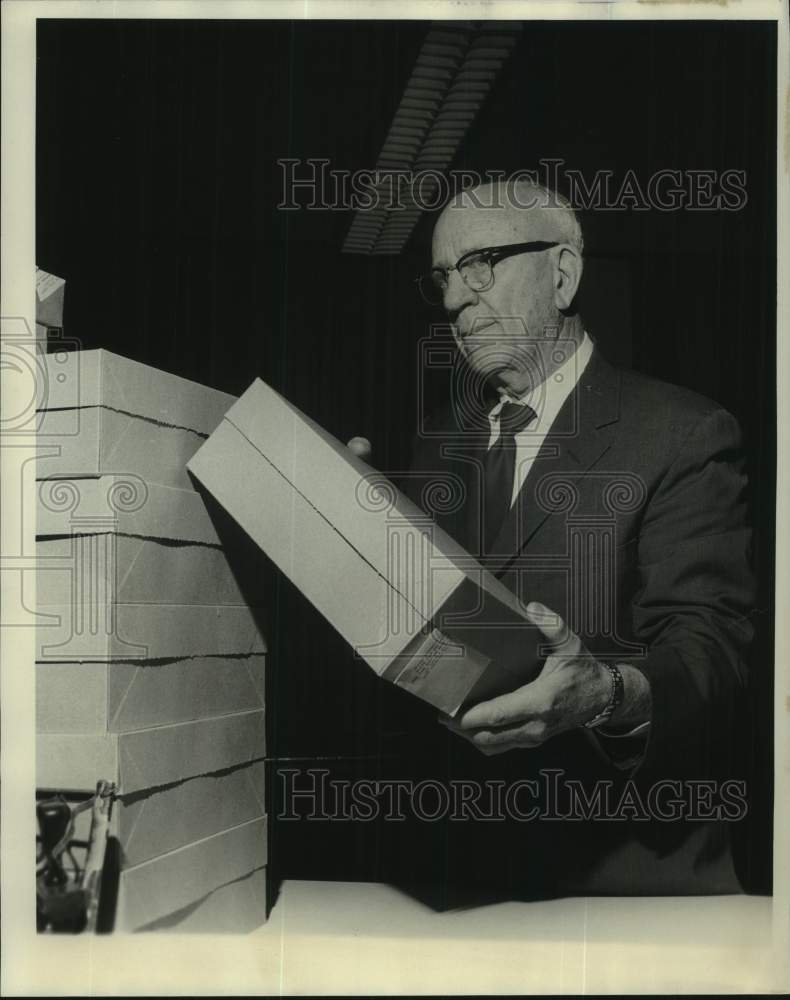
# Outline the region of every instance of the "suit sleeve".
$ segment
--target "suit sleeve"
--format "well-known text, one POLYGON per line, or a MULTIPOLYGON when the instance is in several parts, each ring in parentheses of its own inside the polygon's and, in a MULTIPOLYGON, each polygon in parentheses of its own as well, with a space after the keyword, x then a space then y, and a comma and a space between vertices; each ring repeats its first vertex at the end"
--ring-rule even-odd
POLYGON ((652 691, 652 721, 639 773, 656 779, 730 777, 737 732, 744 727, 743 695, 746 676, 746 655, 752 636, 751 616, 755 598, 741 437, 737 422, 724 410, 714 410, 698 420, 649 501, 641 527, 639 541, 639 587, 632 604, 634 633, 649 648, 646 658, 630 661, 646 676, 652 691))

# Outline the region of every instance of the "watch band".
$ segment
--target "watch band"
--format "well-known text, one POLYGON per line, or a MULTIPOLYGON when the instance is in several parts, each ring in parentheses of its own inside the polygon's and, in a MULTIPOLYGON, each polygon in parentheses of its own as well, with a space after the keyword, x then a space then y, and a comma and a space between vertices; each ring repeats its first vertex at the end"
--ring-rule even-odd
POLYGON ((624 684, 621 672, 615 664, 604 663, 612 678, 612 690, 609 701, 602 711, 592 718, 583 724, 585 728, 594 728, 603 724, 607 721, 623 701, 624 693, 624 684))

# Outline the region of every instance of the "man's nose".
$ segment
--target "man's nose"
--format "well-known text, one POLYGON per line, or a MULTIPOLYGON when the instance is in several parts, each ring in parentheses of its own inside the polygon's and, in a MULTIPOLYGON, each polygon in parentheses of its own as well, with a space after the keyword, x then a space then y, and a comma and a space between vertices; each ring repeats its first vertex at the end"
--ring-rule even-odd
POLYGON ((443 306, 452 320, 468 305, 472 304, 478 300, 478 293, 471 289, 456 270, 448 272, 448 283, 443 295, 443 306))

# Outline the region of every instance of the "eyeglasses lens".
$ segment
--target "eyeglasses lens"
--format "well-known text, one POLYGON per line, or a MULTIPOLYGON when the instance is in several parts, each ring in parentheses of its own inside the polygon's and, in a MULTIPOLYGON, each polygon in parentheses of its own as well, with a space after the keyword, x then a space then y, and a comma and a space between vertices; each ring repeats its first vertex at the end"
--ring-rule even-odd
POLYGON ((462 277, 466 283, 472 290, 479 291, 487 288, 491 281, 492 275, 492 270, 490 261, 485 257, 473 257, 468 260, 461 266, 460 271, 462 277))
MULTIPOLYGON (((472 257, 461 265, 459 272, 464 281, 471 290, 479 291, 488 288, 492 279, 492 269, 490 261, 484 257, 472 257)), ((420 290, 427 301, 432 304, 441 304, 449 281, 447 271, 442 268, 434 268, 419 281, 420 290)))

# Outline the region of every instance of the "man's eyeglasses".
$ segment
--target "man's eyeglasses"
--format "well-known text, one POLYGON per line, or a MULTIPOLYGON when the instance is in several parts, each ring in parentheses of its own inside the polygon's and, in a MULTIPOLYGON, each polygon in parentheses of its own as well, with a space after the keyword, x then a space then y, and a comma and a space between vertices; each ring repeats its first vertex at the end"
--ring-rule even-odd
POLYGON ((442 303, 449 281, 449 271, 456 270, 469 288, 475 292, 485 291, 493 285, 494 279, 493 267, 499 262, 509 257, 524 253, 540 252, 559 245, 557 242, 534 241, 523 243, 477 249, 464 254, 453 266, 446 268, 436 267, 415 279, 421 294, 428 303, 434 305, 442 303))

